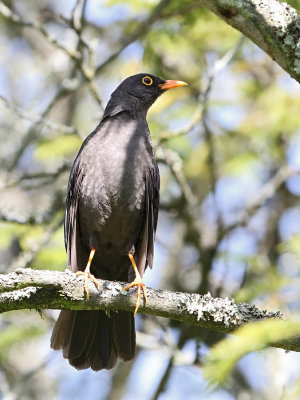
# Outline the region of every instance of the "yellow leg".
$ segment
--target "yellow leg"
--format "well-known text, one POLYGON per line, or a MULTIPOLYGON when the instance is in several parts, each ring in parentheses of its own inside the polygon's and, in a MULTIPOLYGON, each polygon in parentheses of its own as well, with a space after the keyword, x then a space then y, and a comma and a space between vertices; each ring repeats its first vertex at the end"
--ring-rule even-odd
POLYGON ((141 294, 141 289, 142 289, 144 297, 145 303, 147 303, 147 297, 145 288, 146 288, 143 282, 136 265, 133 255, 130 252, 128 255, 134 269, 135 274, 136 276, 135 280, 125 287, 123 290, 128 290, 132 287, 137 286, 137 296, 136 307, 134 312, 134 316, 135 316, 138 310, 140 304, 141 294))
POLYGON ((76 276, 84 276, 84 290, 86 294, 88 300, 89 300, 88 281, 88 279, 91 279, 95 284, 98 288, 100 291, 101 287, 101 286, 97 280, 94 276, 94 275, 90 273, 90 268, 92 260, 94 256, 96 250, 93 247, 90 252, 89 258, 85 269, 84 271, 78 271, 76 274, 76 276))

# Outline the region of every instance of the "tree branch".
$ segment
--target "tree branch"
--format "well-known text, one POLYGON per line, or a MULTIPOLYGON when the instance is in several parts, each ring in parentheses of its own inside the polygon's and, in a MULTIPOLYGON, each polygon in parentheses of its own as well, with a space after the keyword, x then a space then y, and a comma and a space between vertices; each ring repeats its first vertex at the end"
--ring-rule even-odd
POLYGON ((295 9, 289 5, 275 0, 201 0, 201 3, 233 27, 241 32, 250 39, 269 55, 274 60, 297 81, 300 82, 300 17, 295 9))
MULTIPOLYGON (((116 310, 135 311, 136 293, 133 289, 128 293, 122 291, 125 283, 99 280, 102 288, 100 294, 93 283, 89 282, 90 301, 85 300, 82 279, 66 269, 66 272, 26 269, 18 269, 14 272, 0 275, 0 312, 4 312, 22 309, 43 309, 47 308, 54 309, 93 310, 97 309, 106 310, 116 310)), ((235 303, 233 299, 213 298, 209 293, 204 295, 165 291, 147 288, 148 302, 140 305, 139 312, 169 318, 188 323, 204 328, 227 333, 231 332, 247 323, 269 318, 283 318, 280 312, 259 311, 255 306, 244 303, 235 303)), ((278 344, 273 345, 287 350, 300 351, 300 338, 293 338, 278 344)))

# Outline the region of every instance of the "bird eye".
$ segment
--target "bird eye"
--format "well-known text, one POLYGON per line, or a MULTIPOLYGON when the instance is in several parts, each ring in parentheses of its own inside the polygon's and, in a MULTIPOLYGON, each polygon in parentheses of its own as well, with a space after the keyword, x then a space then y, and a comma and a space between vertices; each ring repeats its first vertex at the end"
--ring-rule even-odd
POLYGON ((145 85, 149 86, 152 85, 153 81, 149 76, 144 76, 146 77, 143 77, 142 81, 145 85))

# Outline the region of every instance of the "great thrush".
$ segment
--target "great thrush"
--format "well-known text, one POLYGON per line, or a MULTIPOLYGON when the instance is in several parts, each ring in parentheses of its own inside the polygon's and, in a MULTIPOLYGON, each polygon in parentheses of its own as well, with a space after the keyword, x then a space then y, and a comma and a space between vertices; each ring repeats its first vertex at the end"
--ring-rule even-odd
POLYGON ((146 119, 148 109, 162 93, 169 89, 187 85, 182 81, 164 80, 152 75, 141 73, 125 79, 112 94, 100 123, 96 128, 84 141, 73 165, 69 179, 66 205, 64 230, 68 264, 73 272, 84 275, 85 291, 88 298, 87 279, 91 279, 98 285, 96 278, 131 282, 125 289, 136 286, 138 292, 135 313, 122 311, 110 312, 109 316, 103 311, 80 311, 62 310, 53 330, 51 344, 52 349, 62 349, 64 357, 68 359, 70 364, 78 369, 92 368, 94 370, 111 369, 119 357, 125 361, 132 359, 135 353, 135 331, 134 316, 138 308, 142 290, 146 301, 146 295, 142 277, 147 266, 152 267, 153 262, 154 240, 158 216, 160 179, 146 119))

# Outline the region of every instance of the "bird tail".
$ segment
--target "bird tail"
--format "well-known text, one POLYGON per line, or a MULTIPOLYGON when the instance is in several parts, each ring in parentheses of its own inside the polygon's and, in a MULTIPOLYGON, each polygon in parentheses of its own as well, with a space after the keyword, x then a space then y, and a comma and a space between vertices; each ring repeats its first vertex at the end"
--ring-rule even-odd
POLYGON ((117 312, 111 312, 109 317, 104 311, 80 311, 62 310, 54 327, 51 338, 51 347, 55 350, 62 349, 64 358, 68 359, 70 364, 79 370, 91 367, 93 370, 98 371, 102 369, 112 369, 116 363, 118 358, 128 361, 134 357, 136 344, 135 337, 135 325, 133 313, 121 311, 117 312))

